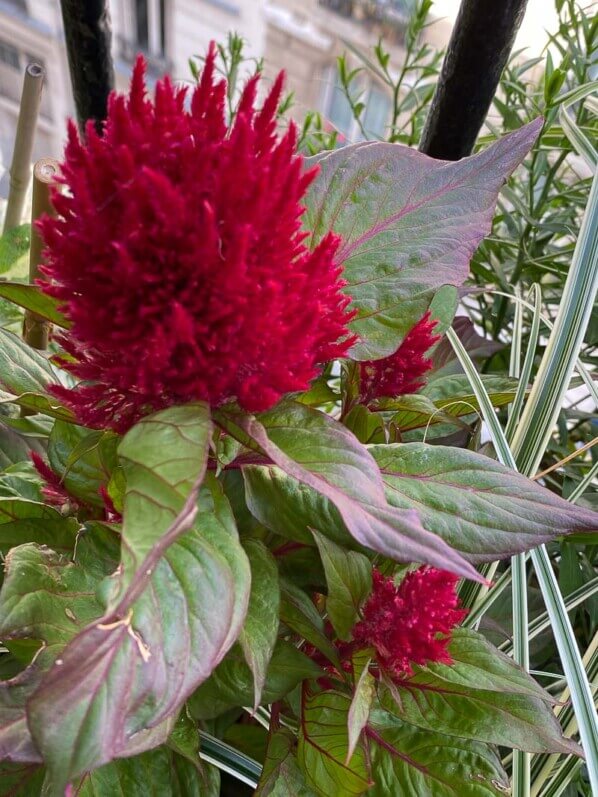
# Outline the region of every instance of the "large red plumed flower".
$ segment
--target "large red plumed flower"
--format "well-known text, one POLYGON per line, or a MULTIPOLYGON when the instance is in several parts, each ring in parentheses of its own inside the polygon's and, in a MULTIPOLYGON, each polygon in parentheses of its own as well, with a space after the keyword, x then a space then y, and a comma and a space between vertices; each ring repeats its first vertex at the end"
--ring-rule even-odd
POLYGON ((305 389, 318 371, 318 364, 345 354, 354 340, 348 333, 349 299, 342 292, 341 267, 334 259, 340 240, 330 233, 311 251, 301 230, 302 199, 316 172, 303 170, 293 125, 281 139, 276 133, 276 113, 282 90, 281 73, 259 112, 255 108, 258 76, 248 80, 232 124, 226 122, 224 81, 215 81, 215 47, 211 45, 198 86, 188 99, 186 88, 175 88, 167 77, 157 83, 154 103, 146 97, 143 58, 137 60, 128 97, 112 94, 102 136, 88 125, 84 144, 71 123, 62 172, 68 191, 53 196, 57 219, 46 218, 40 226, 46 245, 43 291, 59 299, 72 328, 60 339, 67 354, 60 364, 82 381, 74 390, 56 386, 53 392, 74 410, 80 423, 123 431, 144 414, 169 405, 200 399, 216 405, 235 397, 249 412, 267 409, 286 393, 305 389))
POLYGON ((365 405, 381 397, 394 397, 419 390, 426 383, 422 378, 432 367, 432 361, 427 355, 428 350, 439 340, 440 336, 435 334, 436 321, 430 321, 429 310, 422 318, 408 333, 396 352, 385 358, 379 360, 360 362, 360 399, 365 405))
POLYGON ((379 667, 392 678, 403 678, 412 674, 412 664, 423 665, 433 662, 452 663, 447 647, 452 629, 466 616, 467 611, 459 608, 459 601, 455 588, 458 577, 446 571, 424 566, 407 574, 397 587, 392 578, 386 578, 375 568, 373 572, 373 590, 363 609, 363 619, 356 624, 352 633, 353 638, 352 649, 374 647, 376 661, 379 667))

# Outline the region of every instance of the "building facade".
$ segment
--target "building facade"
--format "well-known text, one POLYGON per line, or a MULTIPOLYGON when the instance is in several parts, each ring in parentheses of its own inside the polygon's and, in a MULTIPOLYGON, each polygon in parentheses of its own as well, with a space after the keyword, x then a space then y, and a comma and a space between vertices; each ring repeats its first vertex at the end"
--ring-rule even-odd
MULTIPOLYGON (((113 31, 113 52, 117 88, 124 89, 128 81, 132 62, 138 52, 145 52, 151 78, 169 72, 177 80, 189 80, 189 58, 204 53, 210 40, 225 41, 228 31, 235 31, 245 39, 247 56, 265 59, 266 78, 284 68, 287 73, 287 85, 295 94, 294 115, 300 119, 308 109, 318 109, 347 140, 356 140, 359 136, 352 121, 350 109, 337 83, 336 59, 348 46, 367 51, 382 35, 391 55, 391 63, 401 64, 402 40, 411 0, 109 0, 113 31)), ((42 63, 47 70, 34 155, 36 159, 45 155, 60 156, 63 144, 66 118, 74 114, 59 0, 0 0, 0 164, 7 168, 11 159, 24 67, 32 60, 42 63)), ((390 98, 384 86, 369 79, 359 86, 365 106, 364 127, 371 136, 383 135, 390 108, 390 98)), ((7 178, 5 174, 0 183, 0 196, 7 194, 7 178)))

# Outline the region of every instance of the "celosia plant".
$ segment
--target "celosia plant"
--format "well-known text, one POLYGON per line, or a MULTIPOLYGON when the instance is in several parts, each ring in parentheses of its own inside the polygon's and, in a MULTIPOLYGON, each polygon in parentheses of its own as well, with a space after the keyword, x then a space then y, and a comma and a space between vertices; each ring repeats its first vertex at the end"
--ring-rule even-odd
MULTIPOLYGON (((47 450, 29 461, 0 473, 0 537, 6 566, 0 597, 0 755, 3 780, 12 794, 53 796, 143 794, 150 785, 164 795, 220 793, 219 768, 237 772, 262 795, 421 795, 434 793, 503 795, 510 786, 496 747, 579 754, 577 743, 564 737, 551 709, 551 696, 481 634, 466 627, 465 580, 486 582, 478 567, 563 535, 596 529, 596 516, 473 450, 451 446, 452 417, 439 410, 463 396, 464 380, 444 381, 431 367, 431 350, 448 322, 451 288, 465 283, 469 258, 487 231, 501 184, 529 150, 539 127, 535 122, 469 159, 444 164, 396 144, 349 145, 305 163, 297 152, 295 128, 277 129, 282 75, 256 110, 257 75, 248 80, 230 121, 225 113, 226 83, 216 79, 213 46, 193 93, 158 80, 153 100, 145 92, 143 60, 138 60, 128 96, 112 95, 103 131, 90 126, 81 140, 72 125, 62 167, 63 188, 52 196, 57 216, 41 221, 47 252, 40 289, 17 287, 14 296, 57 325, 50 359, 0 328, 0 377, 3 402, 39 416, 12 418, 15 433, 47 450), (372 426, 380 444, 366 447, 372 426), (427 443, 439 421, 437 444, 427 443)), ((491 397, 499 404, 515 395, 504 387, 491 397)))

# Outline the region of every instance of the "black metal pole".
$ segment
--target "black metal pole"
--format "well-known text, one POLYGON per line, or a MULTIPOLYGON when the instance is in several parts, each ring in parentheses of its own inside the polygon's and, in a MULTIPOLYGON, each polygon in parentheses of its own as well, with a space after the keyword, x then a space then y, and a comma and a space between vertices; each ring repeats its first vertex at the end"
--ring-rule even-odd
POLYGON ((435 158, 450 160, 457 160, 470 154, 487 114, 525 12, 527 0, 462 0, 419 147, 421 151, 435 158))
POLYGON ((88 119, 94 120, 99 130, 106 116, 108 95, 114 86, 114 74, 111 53, 111 23, 107 0, 60 0, 67 48, 69 67, 78 123, 82 131, 88 119))

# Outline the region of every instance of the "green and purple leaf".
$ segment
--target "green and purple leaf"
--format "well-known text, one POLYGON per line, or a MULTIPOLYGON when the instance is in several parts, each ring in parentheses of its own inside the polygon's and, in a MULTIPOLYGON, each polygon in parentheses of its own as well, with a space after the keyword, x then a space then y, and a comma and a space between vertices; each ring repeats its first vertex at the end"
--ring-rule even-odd
POLYGON ((121 564, 115 579, 106 614, 75 637, 62 653, 28 704, 29 724, 36 744, 43 753, 55 791, 64 787, 69 780, 122 756, 140 752, 165 741, 171 729, 168 723, 194 689, 209 676, 240 632, 248 602, 250 577, 248 562, 238 540, 232 514, 218 484, 212 480, 196 498, 206 468, 210 424, 207 406, 199 404, 169 409, 148 417, 129 432, 120 447, 127 478, 121 564))
MULTIPOLYGON (((425 530, 415 510, 400 511, 387 504, 380 472, 367 449, 343 426, 328 416, 298 403, 286 402, 257 419, 230 411, 220 410, 216 416, 219 423, 235 436, 267 457, 303 490, 307 488, 314 490, 333 504, 342 519, 341 528, 343 524, 357 542, 370 549, 401 562, 422 562, 451 570, 464 577, 480 580, 480 574, 439 538, 425 530)), ((247 499, 251 512, 262 522, 269 526, 269 512, 278 513, 278 504, 272 504, 270 496, 264 501, 250 486, 247 499)), ((325 534, 331 514, 327 511, 307 518, 307 525, 325 534)), ((297 487, 291 484, 284 502, 290 502, 297 487)), ((267 472, 262 474, 267 477, 270 467, 258 466, 267 472)))
POLYGON ((469 262, 479 244, 490 229, 500 187, 530 150, 542 126, 542 119, 537 120, 502 138, 476 155, 454 162, 436 160, 405 146, 379 142, 351 145, 317 158, 321 170, 308 193, 304 227, 311 232, 313 247, 330 229, 343 237, 337 257, 347 282, 346 291, 358 313, 351 326, 360 339, 353 349, 352 357, 362 360, 384 357, 395 351, 403 337, 426 312, 435 292, 444 285, 462 286, 469 273, 469 262))
POLYGON ((598 513, 571 504, 533 481, 489 458, 468 450, 417 443, 373 446, 369 449, 380 469, 389 503, 403 510, 417 509, 425 528, 439 536, 473 562, 493 561, 529 549, 563 535, 596 530, 598 526, 598 513))

